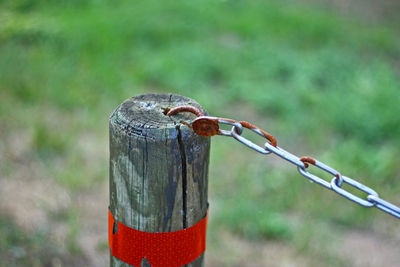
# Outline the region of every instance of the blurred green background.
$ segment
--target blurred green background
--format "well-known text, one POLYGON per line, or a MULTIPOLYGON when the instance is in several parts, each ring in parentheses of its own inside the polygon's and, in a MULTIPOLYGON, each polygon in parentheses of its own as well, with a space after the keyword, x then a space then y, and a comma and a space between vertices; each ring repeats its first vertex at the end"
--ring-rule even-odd
MULTIPOLYGON (((265 1, 217 0, 169 1, 81 0, 61 1, 39 0, 0 0, 0 266, 108 266, 106 220, 108 200, 108 116, 124 99, 146 92, 172 92, 194 98, 213 115, 250 121, 276 136, 280 146, 298 155, 310 155, 373 188, 387 200, 400 204, 400 50, 400 4, 395 1, 265 1)), ((399 266, 400 227, 395 219, 377 210, 363 208, 303 178, 294 167, 273 156, 259 155, 230 138, 214 137, 212 143, 209 189, 211 208, 206 266, 399 266)))

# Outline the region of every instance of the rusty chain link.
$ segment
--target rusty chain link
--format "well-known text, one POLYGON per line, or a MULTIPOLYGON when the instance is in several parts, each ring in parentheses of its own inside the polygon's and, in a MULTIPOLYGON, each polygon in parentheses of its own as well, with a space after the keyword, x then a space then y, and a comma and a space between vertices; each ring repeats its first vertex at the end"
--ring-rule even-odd
POLYGON ((171 116, 181 112, 190 112, 198 116, 191 123, 181 122, 193 129, 199 135, 209 137, 215 135, 220 135, 232 137, 241 143, 254 150, 262 154, 274 154, 283 159, 297 166, 298 172, 309 180, 335 192, 340 195, 364 207, 375 207, 399 219, 400 219, 400 208, 380 198, 377 192, 365 185, 342 174, 331 167, 311 157, 299 157, 277 146, 277 142, 274 136, 252 124, 245 121, 237 121, 230 119, 208 116, 204 116, 202 112, 193 106, 183 106, 169 109, 166 115, 171 116), (259 146, 248 139, 242 136, 244 127, 268 140, 263 146, 259 146), (323 179, 307 171, 310 163, 325 172, 329 173, 333 176, 330 182, 323 179), (367 197, 363 199, 342 188, 343 183, 344 183, 366 193, 367 197), (233 126, 231 130, 223 130, 219 128, 220 124, 233 126))

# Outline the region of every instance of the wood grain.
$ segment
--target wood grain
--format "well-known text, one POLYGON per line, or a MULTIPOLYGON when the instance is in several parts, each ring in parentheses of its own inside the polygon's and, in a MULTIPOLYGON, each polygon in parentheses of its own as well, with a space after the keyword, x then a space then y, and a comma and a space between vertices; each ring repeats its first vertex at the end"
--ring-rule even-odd
MULTIPOLYGON (((110 133, 110 208, 116 220, 132 228, 148 232, 167 232, 179 230, 192 226, 202 219, 207 212, 208 172, 210 144, 210 139, 196 134, 188 127, 180 123, 181 120, 191 120, 195 118, 193 114, 186 112, 170 117, 164 115, 165 109, 183 105, 191 105, 196 107, 206 114, 199 104, 189 98, 173 94, 146 94, 130 98, 122 103, 112 114, 109 121, 110 133)), ((111 255, 110 266, 130 266, 111 255)), ((192 263, 186 266, 203 266, 204 254, 192 263)), ((150 266, 145 259, 141 266, 150 266)))

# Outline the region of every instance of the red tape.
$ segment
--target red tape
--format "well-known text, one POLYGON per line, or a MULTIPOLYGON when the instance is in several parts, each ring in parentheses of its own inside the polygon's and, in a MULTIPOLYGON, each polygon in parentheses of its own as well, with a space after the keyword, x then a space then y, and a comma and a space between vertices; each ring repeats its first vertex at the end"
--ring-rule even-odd
POLYGON ((126 226, 119 222, 118 223, 117 233, 113 233, 113 226, 115 222, 112 214, 109 209, 109 243, 111 250, 111 255, 131 265, 139 267, 143 258, 146 258, 152 267, 173 266, 181 266, 190 263, 203 254, 206 248, 206 233, 208 213, 201 221, 189 228, 172 232, 152 233, 140 231, 126 226))

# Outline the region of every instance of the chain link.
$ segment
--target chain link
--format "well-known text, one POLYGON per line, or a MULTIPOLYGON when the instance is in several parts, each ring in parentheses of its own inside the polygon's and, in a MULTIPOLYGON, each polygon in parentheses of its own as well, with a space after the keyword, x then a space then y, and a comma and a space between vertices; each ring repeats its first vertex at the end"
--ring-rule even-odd
POLYGON ((296 166, 299 173, 308 179, 364 207, 375 207, 399 219, 400 219, 400 208, 380 198, 377 192, 365 185, 355 180, 343 175, 339 172, 331 167, 311 157, 299 157, 279 147, 275 138, 270 134, 250 123, 245 121, 237 121, 230 119, 199 115, 197 111, 193 112, 192 107, 178 107, 170 110, 167 115, 171 116, 176 114, 179 108, 178 112, 187 111, 196 114, 197 118, 189 124, 185 124, 191 126, 197 134, 204 136, 222 135, 231 137, 248 147, 262 154, 274 154, 296 166), (268 140, 263 146, 258 145, 246 138, 242 136, 244 127, 261 136, 268 140), (333 176, 330 182, 318 176, 307 171, 310 164, 333 176), (344 183, 367 194, 365 199, 359 197, 348 191, 343 188, 344 183), (219 124, 232 125, 231 131, 219 129, 219 124))

